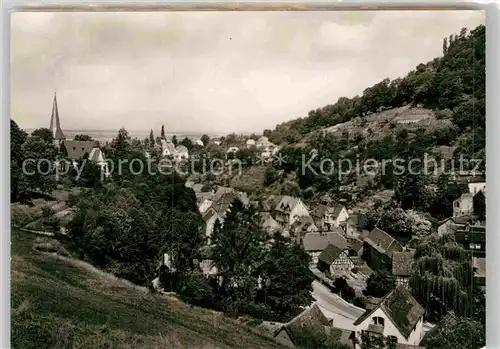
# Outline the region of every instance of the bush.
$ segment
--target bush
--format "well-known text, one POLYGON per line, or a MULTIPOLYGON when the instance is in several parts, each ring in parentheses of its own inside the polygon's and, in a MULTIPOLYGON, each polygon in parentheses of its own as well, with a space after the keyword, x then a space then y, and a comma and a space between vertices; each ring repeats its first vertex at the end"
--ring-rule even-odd
POLYGON ((52 253, 56 253, 63 256, 68 256, 70 255, 68 251, 64 248, 60 241, 54 239, 42 237, 37 237, 34 242, 33 247, 35 250, 52 253))
POLYGON ((182 300, 188 303, 195 305, 202 306, 208 308, 212 308, 213 304, 214 296, 212 288, 207 279, 199 272, 193 272, 180 278, 180 283, 178 292, 182 300))
POLYGON ((354 298, 353 303, 356 306, 361 308, 366 309, 366 306, 367 302, 366 298, 361 296, 362 297, 358 297, 354 298))

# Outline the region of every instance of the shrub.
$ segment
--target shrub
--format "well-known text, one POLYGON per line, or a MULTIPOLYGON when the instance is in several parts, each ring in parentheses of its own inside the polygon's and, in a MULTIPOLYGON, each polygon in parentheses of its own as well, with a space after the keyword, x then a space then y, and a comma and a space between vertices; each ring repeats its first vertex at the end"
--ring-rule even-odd
POLYGON ((60 241, 54 239, 42 237, 37 237, 34 242, 33 247, 35 250, 52 253, 56 253, 63 256, 67 256, 71 255, 69 253, 60 242, 60 241))

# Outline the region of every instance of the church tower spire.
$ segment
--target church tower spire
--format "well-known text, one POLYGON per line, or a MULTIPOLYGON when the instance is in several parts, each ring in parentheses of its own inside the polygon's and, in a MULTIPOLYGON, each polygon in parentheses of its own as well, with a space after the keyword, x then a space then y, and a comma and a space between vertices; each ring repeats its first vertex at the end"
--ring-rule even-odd
POLYGON ((54 94, 52 113, 51 116, 50 127, 48 128, 52 131, 55 142, 56 141, 59 143, 64 140, 65 140, 65 136, 60 126, 60 122, 57 103, 57 99, 56 92, 54 94))

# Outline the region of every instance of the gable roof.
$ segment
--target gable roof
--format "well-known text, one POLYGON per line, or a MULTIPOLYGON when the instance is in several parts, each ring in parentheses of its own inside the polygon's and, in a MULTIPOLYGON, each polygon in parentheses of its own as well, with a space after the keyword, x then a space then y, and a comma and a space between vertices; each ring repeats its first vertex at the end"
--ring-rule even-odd
POLYGON ((328 337, 329 337, 335 341, 345 345, 349 347, 349 348, 353 348, 352 335, 353 337, 353 331, 344 329, 342 329, 330 326, 324 326, 324 329, 328 337))
POLYGON ((330 265, 339 257, 343 250, 342 250, 335 246, 331 244, 329 244, 321 253, 318 258, 321 261, 327 264, 328 265, 330 265))
POLYGON ((338 204, 332 206, 321 204, 323 205, 319 205, 313 212, 312 215, 315 217, 322 217, 326 214, 332 214, 334 219, 338 217, 338 216, 345 207, 344 205, 338 204))
POLYGON ((403 251, 405 252, 394 251, 392 257, 392 274, 395 276, 409 276, 411 272, 412 264, 413 266, 415 251, 403 251))
POLYGON ((301 200, 298 198, 290 196, 283 196, 278 204, 275 209, 278 211, 285 212, 283 213, 288 213, 294 209, 294 208, 301 200))
POLYGON ((205 222, 208 222, 212 217, 217 215, 218 213, 210 206, 205 212, 202 217, 205 222))
POLYGON ((284 327, 293 343, 297 346, 299 346, 313 333, 317 339, 323 337, 323 341, 326 340, 326 335, 324 326, 329 326, 329 322, 317 305, 315 304, 305 310, 285 325, 284 327))
POLYGON ((200 193, 202 192, 203 184, 201 183, 195 183, 197 184, 193 184, 191 187, 195 193, 200 193))
POLYGON ((394 251, 402 251, 403 249, 402 245, 396 240, 384 231, 376 227, 364 238, 365 242, 382 254, 386 255, 391 258, 394 251))
POLYGON ((175 149, 176 153, 189 153, 187 148, 183 145, 178 145, 175 149))
POLYGON ((92 150, 96 145, 96 141, 81 141, 69 140, 65 140, 64 145, 67 151, 68 158, 74 160, 81 159, 86 153, 90 154, 92 150))
POLYGON ((161 140, 162 154, 164 156, 173 156, 175 153, 175 146, 170 140, 168 141, 164 139, 161 140))
POLYGON ((96 147, 94 147, 89 154, 89 160, 95 162, 101 162, 105 160, 104 154, 100 148, 96 147))
POLYGON ((329 232, 327 233, 307 233, 304 237, 302 243, 305 251, 322 251, 330 244, 331 244, 342 250, 347 249, 347 241, 344 236, 337 232, 329 232))
POLYGON ((471 193, 465 193, 461 195, 460 198, 457 199, 452 202, 456 202, 461 201, 466 199, 468 200, 472 200, 474 195, 471 193))
POLYGON ((411 295, 404 287, 400 285, 382 299, 380 303, 371 310, 366 312, 357 319, 354 323, 355 327, 367 319, 380 307, 399 331, 407 339, 422 316, 423 317, 425 310, 411 295))
POLYGON ((363 241, 362 241, 358 239, 351 239, 350 243, 349 241, 350 249, 354 251, 359 252, 363 246, 363 241))
POLYGON ((217 212, 220 216, 224 216, 227 211, 235 200, 238 199, 237 195, 234 193, 224 193, 216 202, 215 197, 212 203, 211 208, 217 212))
POLYGON ((228 187, 219 186, 213 197, 213 200, 214 202, 219 201, 222 196, 227 193, 233 193, 235 189, 228 187))
POLYGON ((275 210, 278 204, 281 200, 283 196, 271 195, 269 197, 262 202, 263 210, 266 211, 270 211, 275 210))

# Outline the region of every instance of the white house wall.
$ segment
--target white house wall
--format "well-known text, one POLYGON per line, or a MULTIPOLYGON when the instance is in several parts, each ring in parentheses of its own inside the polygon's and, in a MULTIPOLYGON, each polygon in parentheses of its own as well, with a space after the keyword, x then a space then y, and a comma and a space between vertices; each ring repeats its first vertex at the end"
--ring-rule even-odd
POLYGON ((339 227, 341 223, 347 221, 349 217, 349 215, 346 209, 344 208, 343 208, 336 219, 335 222, 336 227, 339 227))
POLYGON ((309 216, 309 212, 307 208, 300 199, 292 210, 291 209, 290 216, 290 220, 289 224, 290 226, 300 217, 305 216, 309 216))
POLYGON ((469 190, 469 192, 475 195, 480 191, 483 191, 484 194, 486 187, 486 183, 482 182, 477 182, 479 183, 470 183, 468 184, 469 190))
POLYGON ((364 330, 368 330, 369 325, 373 323, 373 317, 382 317, 384 320, 384 324, 383 335, 387 337, 388 336, 394 336, 398 338, 398 343, 403 344, 418 346, 423 336, 423 316, 419 321, 407 340, 399 331, 384 311, 380 308, 379 308, 375 311, 366 319, 360 324, 356 326, 356 335, 357 339, 361 342, 361 332, 364 330))

